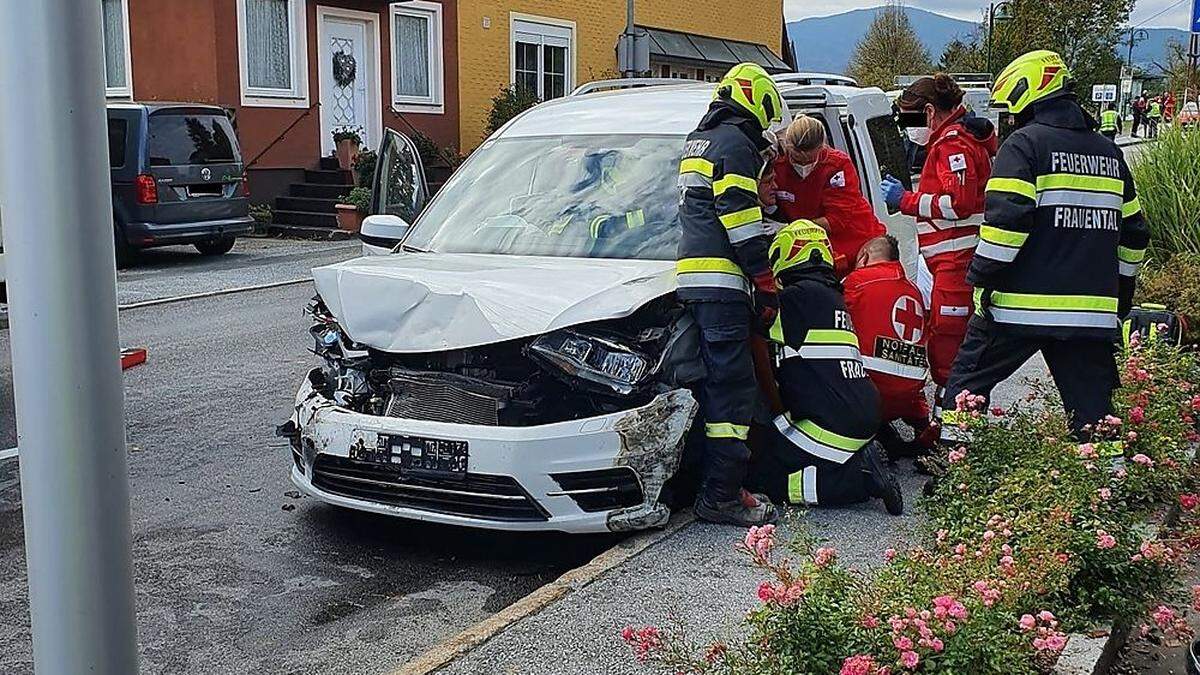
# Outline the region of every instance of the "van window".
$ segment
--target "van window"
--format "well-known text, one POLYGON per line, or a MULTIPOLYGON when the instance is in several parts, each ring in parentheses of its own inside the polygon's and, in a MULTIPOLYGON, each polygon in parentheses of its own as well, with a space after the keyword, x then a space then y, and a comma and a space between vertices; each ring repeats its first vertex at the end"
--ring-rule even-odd
POLYGON ((893 119, 889 116, 879 116, 867 120, 866 127, 882 174, 890 174, 900 180, 907 190, 912 190, 912 180, 904 140, 898 127, 893 119))
POLYGON ((118 119, 110 118, 108 121, 108 143, 110 159, 110 168, 122 168, 125 164, 125 156, 127 133, 127 121, 123 119, 118 119))
POLYGON ((165 111, 152 114, 149 118, 149 165, 154 166, 171 166, 222 163, 234 163, 239 161, 234 131, 228 117, 222 114, 201 114, 186 112, 165 111))

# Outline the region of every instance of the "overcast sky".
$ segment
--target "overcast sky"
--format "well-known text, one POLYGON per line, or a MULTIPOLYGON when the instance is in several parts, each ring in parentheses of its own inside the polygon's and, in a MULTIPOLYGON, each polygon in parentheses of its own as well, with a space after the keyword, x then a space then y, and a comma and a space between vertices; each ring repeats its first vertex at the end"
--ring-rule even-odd
MULTIPOLYGON (((1137 0, 1131 19, 1132 23, 1155 27, 1174 27, 1186 30, 1190 27, 1191 0, 1137 0)), ((789 21, 807 17, 837 14, 857 8, 873 7, 883 4, 883 0, 784 0, 785 14, 789 21)), ((971 21, 981 20, 985 13, 987 4, 984 0, 908 0, 903 4, 971 21)))

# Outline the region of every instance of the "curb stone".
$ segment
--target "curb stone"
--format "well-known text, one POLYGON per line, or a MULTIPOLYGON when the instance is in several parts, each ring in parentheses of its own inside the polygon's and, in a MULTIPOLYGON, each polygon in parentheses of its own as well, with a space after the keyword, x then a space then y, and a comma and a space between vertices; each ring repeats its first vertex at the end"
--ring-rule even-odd
POLYGON ((513 625, 526 618, 540 613, 568 595, 585 587, 651 547, 666 539, 696 521, 695 513, 689 508, 677 513, 663 529, 645 532, 632 537, 599 554, 588 563, 564 573, 554 581, 538 589, 504 609, 431 648, 397 669, 390 671, 390 675, 426 675, 445 668, 513 625))

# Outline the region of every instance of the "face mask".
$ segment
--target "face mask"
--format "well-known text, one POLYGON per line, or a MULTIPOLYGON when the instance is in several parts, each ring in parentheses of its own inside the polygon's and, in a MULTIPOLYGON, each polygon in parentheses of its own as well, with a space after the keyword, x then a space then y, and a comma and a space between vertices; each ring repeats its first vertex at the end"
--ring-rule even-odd
POLYGON ((929 140, 930 130, 928 127, 906 127, 906 133, 910 141, 919 146, 925 146, 929 140))
POLYGON ((804 179, 808 177, 816 167, 819 161, 814 161, 808 164, 799 164, 792 161, 791 165, 800 178, 804 179))

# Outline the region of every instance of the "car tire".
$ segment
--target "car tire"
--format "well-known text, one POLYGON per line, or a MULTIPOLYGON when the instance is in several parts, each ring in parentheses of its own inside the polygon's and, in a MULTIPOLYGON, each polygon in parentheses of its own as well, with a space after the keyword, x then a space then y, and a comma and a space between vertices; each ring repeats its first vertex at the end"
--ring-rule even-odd
POLYGON ((228 252, 233 248, 235 241, 235 237, 220 237, 215 239, 201 242, 197 242, 194 246, 202 255, 209 256, 221 255, 228 252))
POLYGON ((127 242, 123 228, 118 224, 114 224, 115 257, 117 269, 124 269, 132 266, 136 260, 138 250, 127 242))

